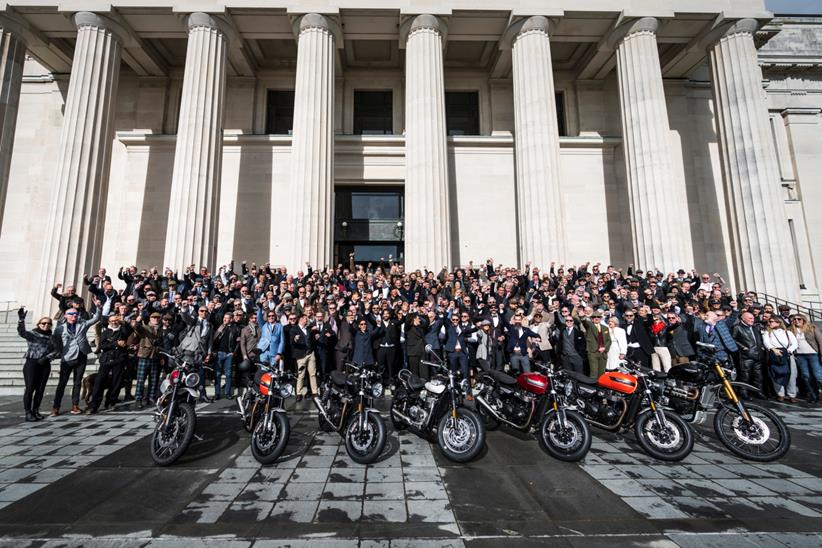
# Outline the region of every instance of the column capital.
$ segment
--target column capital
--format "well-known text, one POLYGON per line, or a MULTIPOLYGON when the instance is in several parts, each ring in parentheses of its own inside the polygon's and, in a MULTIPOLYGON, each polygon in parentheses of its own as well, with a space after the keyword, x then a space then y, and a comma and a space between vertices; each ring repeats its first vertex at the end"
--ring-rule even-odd
POLYGON ((654 17, 643 17, 620 22, 608 37, 607 42, 611 49, 615 49, 626 38, 634 34, 641 33, 650 33, 655 35, 660 27, 660 23, 658 19, 654 17))
POLYGON ((402 22, 400 26, 400 47, 404 48, 411 34, 421 30, 431 30, 439 34, 442 38, 443 46, 447 40, 448 28, 448 23, 447 19, 441 16, 432 14, 420 14, 406 17, 402 22))
POLYGON ((343 47, 344 39, 341 26, 335 16, 318 13, 305 13, 297 16, 292 19, 292 28, 295 38, 299 41, 299 37, 304 31, 312 29, 320 29, 330 33, 334 40, 335 47, 339 49, 343 47))
POLYGON ((525 16, 514 18, 509 25, 503 34, 501 42, 501 49, 511 49, 514 43, 519 36, 525 33, 532 32, 542 32, 549 38, 555 26, 555 21, 548 17, 543 15, 536 15, 532 16, 525 16))
POLYGON ((725 20, 716 23, 714 27, 705 37, 702 41, 702 45, 707 49, 713 47, 722 39, 733 36, 743 34, 747 34, 752 37, 760 27, 760 22, 752 18, 743 18, 745 19, 725 20))
POLYGON ((82 29, 91 27, 96 28, 101 28, 109 31, 117 42, 122 45, 129 41, 129 32, 121 25, 110 18, 104 16, 96 13, 84 11, 74 13, 73 18, 74 24, 78 31, 82 29))
POLYGON ((235 42, 238 37, 237 33, 230 23, 218 17, 202 12, 192 12, 186 18, 186 26, 189 33, 193 30, 202 28, 219 31, 229 42, 235 42))

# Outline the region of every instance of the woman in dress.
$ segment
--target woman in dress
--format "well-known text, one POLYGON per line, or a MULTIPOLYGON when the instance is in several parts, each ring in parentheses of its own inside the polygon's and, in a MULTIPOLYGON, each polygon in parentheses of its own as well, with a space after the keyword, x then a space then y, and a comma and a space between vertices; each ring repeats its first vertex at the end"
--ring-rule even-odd
POLYGON ((608 320, 608 325, 610 333, 611 344, 609 348, 607 357, 606 370, 613 370, 618 368, 620 361, 624 360, 627 350, 627 338, 625 330, 619 326, 619 321, 615 316, 611 316, 608 320))
POLYGON ((798 347, 797 339, 791 331, 786 330, 782 321, 776 317, 770 317, 766 331, 763 334, 763 344, 768 351, 769 367, 770 376, 777 394, 777 400, 783 402, 787 393, 790 403, 796 403, 797 387, 796 379, 797 371, 795 362, 792 358, 798 347))

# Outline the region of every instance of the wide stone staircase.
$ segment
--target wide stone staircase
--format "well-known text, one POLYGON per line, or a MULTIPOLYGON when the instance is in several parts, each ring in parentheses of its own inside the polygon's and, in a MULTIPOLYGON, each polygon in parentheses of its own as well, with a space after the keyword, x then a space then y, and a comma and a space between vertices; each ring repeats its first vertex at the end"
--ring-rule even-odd
MULTIPOLYGON (((23 357, 27 347, 27 342, 17 334, 17 318, 16 309, 7 314, 0 312, 0 395, 22 395, 24 390, 23 365, 25 361, 23 357)), ((47 391, 51 394, 56 386, 59 376, 59 360, 53 360, 47 391)), ((90 354, 86 374, 97 371, 97 358, 95 354, 90 354)), ((27 329, 32 329, 33 318, 28 317, 27 322, 27 329)))

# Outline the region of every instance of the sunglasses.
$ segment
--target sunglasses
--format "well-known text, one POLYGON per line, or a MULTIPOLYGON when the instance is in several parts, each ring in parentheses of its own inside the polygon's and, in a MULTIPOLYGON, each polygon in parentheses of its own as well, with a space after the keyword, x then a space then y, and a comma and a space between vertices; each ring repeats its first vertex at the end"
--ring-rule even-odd
POLYGON ((66 312, 65 315, 68 316, 76 316, 80 313, 76 312, 66 312))
POLYGON ((53 324, 50 322, 39 322, 38 325, 43 325, 50 326, 53 324))

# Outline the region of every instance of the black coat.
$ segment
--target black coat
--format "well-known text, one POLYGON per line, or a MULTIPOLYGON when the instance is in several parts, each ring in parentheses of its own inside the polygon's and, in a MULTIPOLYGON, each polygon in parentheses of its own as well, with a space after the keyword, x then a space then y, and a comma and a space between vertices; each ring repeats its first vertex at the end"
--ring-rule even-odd
POLYGON ((99 348, 100 352, 99 360, 101 364, 108 365, 113 365, 126 362, 128 358, 128 350, 127 346, 118 346, 117 341, 127 341, 131 331, 127 326, 123 325, 116 331, 107 327, 102 330, 99 348))
POLYGON ((654 347, 650 333, 644 321, 640 317, 636 317, 633 323, 633 327, 630 333, 628 333, 628 326, 625 327, 626 331, 627 341, 629 343, 638 343, 642 350, 649 355, 654 354, 654 347))
POLYGON ((315 347, 314 341, 310 329, 307 325, 305 329, 307 334, 306 336, 298 324, 285 326, 286 338, 286 345, 290 357, 294 359, 301 359, 307 356, 314 351, 315 347))
POLYGON ((740 350, 740 358, 752 360, 760 360, 763 353, 763 345, 762 334, 758 325, 754 324, 753 326, 749 327, 740 322, 733 328, 732 335, 740 350))

